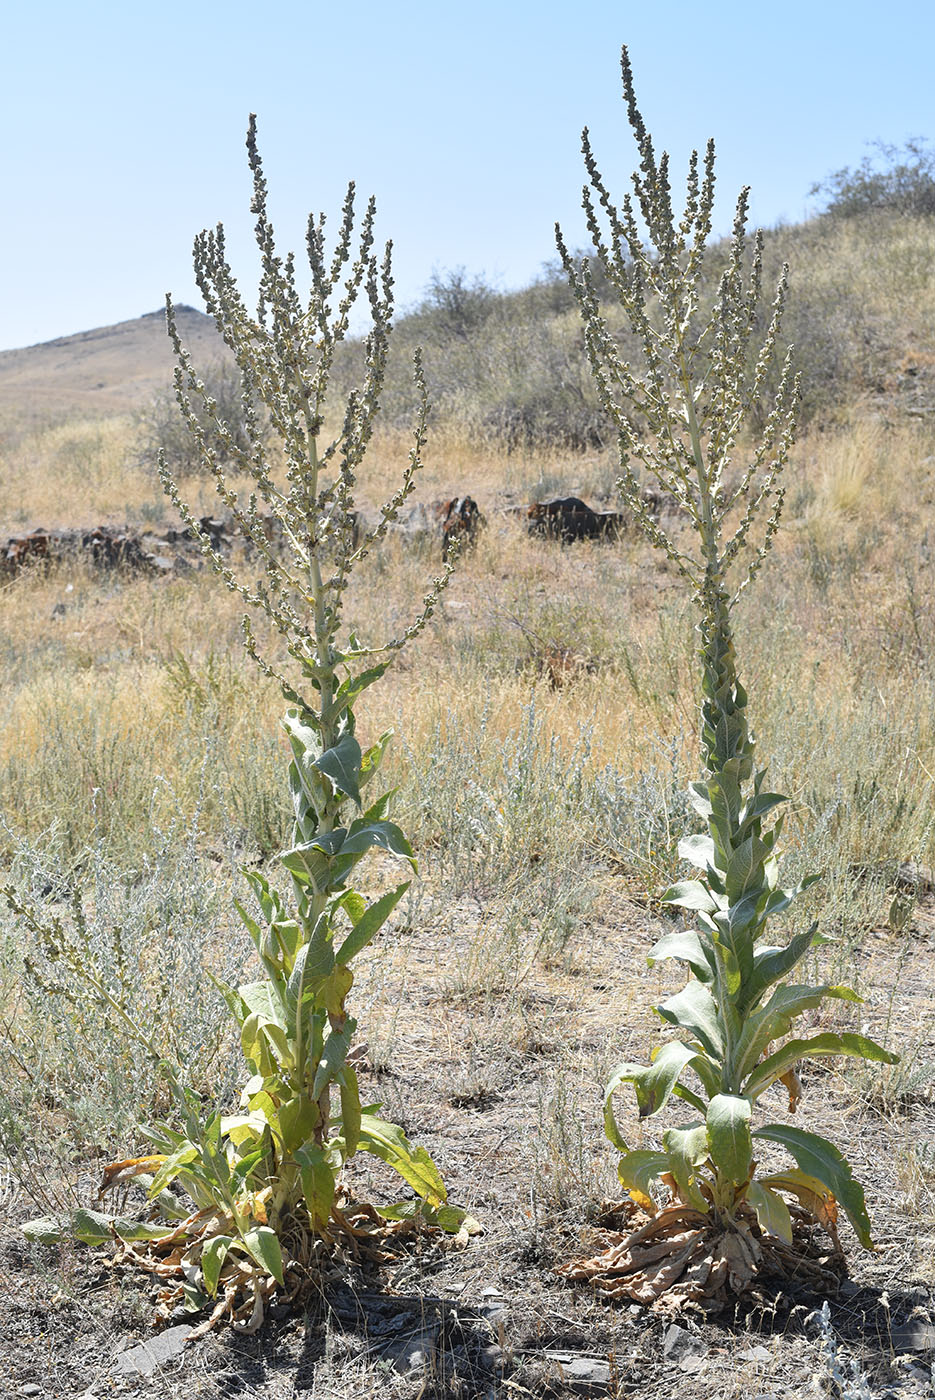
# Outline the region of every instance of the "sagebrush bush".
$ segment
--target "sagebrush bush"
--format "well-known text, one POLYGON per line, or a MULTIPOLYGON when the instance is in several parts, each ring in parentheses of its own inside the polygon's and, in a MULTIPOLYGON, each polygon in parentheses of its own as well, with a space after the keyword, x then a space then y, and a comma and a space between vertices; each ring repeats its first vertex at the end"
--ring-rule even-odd
POLYGON ((865 156, 857 167, 843 167, 812 185, 809 195, 823 197, 825 213, 836 218, 848 218, 873 210, 888 210, 899 214, 928 215, 935 213, 935 152, 925 139, 910 139, 901 147, 881 141, 872 143, 875 154, 865 156))
MULTIPOLYGON (((248 452, 255 437, 261 441, 268 438, 268 425, 264 411, 245 387, 236 365, 229 359, 219 359, 201 370, 202 381, 214 407, 210 412, 201 404, 194 409, 206 443, 222 463, 231 464, 235 451, 248 452)), ((168 388, 154 397, 138 417, 138 454, 141 464, 153 469, 160 457, 177 477, 196 475, 207 470, 201 447, 180 415, 174 390, 168 388)))

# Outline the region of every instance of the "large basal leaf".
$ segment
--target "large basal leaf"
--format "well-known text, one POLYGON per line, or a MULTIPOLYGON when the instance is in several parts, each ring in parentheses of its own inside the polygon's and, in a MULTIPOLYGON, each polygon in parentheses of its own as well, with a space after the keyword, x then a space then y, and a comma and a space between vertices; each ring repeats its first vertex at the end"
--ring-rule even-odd
POLYGON ((788 1125, 771 1124, 754 1131, 753 1137, 777 1143, 788 1151, 802 1171, 815 1178, 830 1190, 847 1214, 862 1244, 870 1250, 874 1247, 862 1188, 853 1176, 848 1162, 834 1145, 822 1137, 788 1125))
POLYGON ((77 1239, 90 1246, 97 1246, 113 1242, 115 1236, 128 1242, 158 1241, 178 1233, 178 1225, 169 1226, 131 1220, 86 1209, 78 1209, 72 1213, 70 1221, 70 1232, 77 1239))
POLYGON ((651 1193, 651 1187, 669 1167, 669 1157, 665 1152, 637 1149, 626 1152, 618 1161, 618 1177, 622 1185, 637 1203, 651 1214, 656 1214, 657 1207, 651 1193))
POLYGON ((202 1249, 200 1261, 207 1291, 211 1297, 216 1297, 220 1272, 233 1241, 233 1236, 221 1234, 212 1237, 206 1242, 202 1249))
POLYGON ((706 1123, 710 1155, 718 1175, 738 1186, 743 1185, 751 1175, 752 1147, 750 1127, 751 1103, 746 1097, 728 1094, 718 1094, 712 1098, 707 1108, 706 1123))
POLYGON ((376 1118, 369 1107, 362 1113, 359 1146, 379 1157, 395 1169, 424 1200, 434 1207, 446 1203, 447 1194, 441 1177, 433 1161, 424 1148, 412 1146, 399 1127, 376 1118))
POLYGON ((310 1139, 320 1119, 318 1107, 314 1100, 304 1093, 297 1093, 281 1103, 277 1115, 279 1132, 285 1152, 293 1154, 310 1139))
POLYGON ((784 1191, 795 1196, 802 1206, 812 1214, 817 1221, 834 1236, 838 1218, 837 1203, 834 1195, 821 1181, 796 1167, 762 1176, 762 1183, 773 1191, 784 1191))
POLYGON ((869 1038, 855 1033, 833 1033, 827 1032, 809 1038, 789 1040, 777 1051, 759 1063, 744 1085, 744 1093, 753 1100, 797 1062, 805 1059, 840 1055, 889 1064, 898 1063, 899 1056, 885 1049, 869 1038))
POLYGON ((787 1244, 792 1244, 792 1221, 788 1207, 783 1199, 764 1182, 754 1179, 747 1189, 746 1198, 755 1211, 760 1229, 781 1239, 787 1244))
POLYGON ((362 1113, 357 1076, 352 1066, 345 1064, 338 1079, 340 1090, 342 1136, 345 1142, 345 1154, 348 1158, 354 1155, 359 1145, 362 1113))
POLYGON ((709 1145, 706 1125, 702 1122, 666 1130, 663 1135, 663 1145, 669 1161, 669 1169, 677 1184, 683 1200, 704 1213, 709 1209, 709 1203, 699 1188, 697 1168, 705 1162, 709 1155, 709 1145))
POLYGON ((284 1281, 282 1252, 279 1240, 274 1230, 267 1226, 257 1226, 246 1231, 241 1238, 243 1246, 257 1264, 282 1285, 284 1281))
POLYGON ((329 1157, 319 1145, 309 1143, 298 1149, 294 1155, 300 1167, 301 1183, 312 1228, 316 1233, 320 1233, 328 1227, 336 1186, 336 1177, 329 1157))

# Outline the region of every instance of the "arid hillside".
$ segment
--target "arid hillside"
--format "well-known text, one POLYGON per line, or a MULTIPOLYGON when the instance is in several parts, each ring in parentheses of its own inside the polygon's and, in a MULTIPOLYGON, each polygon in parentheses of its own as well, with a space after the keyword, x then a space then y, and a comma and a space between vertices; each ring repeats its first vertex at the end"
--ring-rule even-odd
MULTIPOLYGON (((74 416, 98 418, 137 409, 170 382, 173 358, 166 332, 164 312, 160 309, 132 320, 90 330, 24 348, 0 353, 0 414, 7 423, 20 427, 55 421, 74 416)), ((187 344, 199 358, 215 360, 224 352, 210 318, 188 307, 179 309, 179 325, 187 344)))

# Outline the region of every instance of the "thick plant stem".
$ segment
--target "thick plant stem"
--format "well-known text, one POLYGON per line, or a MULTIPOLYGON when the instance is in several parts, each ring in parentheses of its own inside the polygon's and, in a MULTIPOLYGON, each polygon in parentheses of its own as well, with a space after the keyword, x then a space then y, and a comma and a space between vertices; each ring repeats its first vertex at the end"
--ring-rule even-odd
POLYGON ((703 688, 701 741, 703 762, 710 777, 717 778, 727 772, 738 786, 752 776, 754 746, 749 734, 746 714, 747 696, 738 679, 734 644, 730 616, 730 602, 722 582, 715 576, 706 579, 702 601, 703 614, 700 626, 702 641, 703 688))

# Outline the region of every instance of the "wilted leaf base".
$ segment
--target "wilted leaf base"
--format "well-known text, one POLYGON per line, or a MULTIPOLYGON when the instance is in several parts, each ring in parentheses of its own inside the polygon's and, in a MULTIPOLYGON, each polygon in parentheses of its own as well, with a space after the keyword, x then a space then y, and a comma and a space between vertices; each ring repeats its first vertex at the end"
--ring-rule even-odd
POLYGON ((742 1208, 733 1226, 726 1227, 682 1203, 671 1205, 650 1216, 631 1200, 609 1207, 604 1216, 621 1217, 631 1228, 629 1234, 607 1229, 599 1233, 603 1249, 593 1256, 572 1261, 556 1271, 572 1283, 587 1283, 610 1298, 631 1300, 651 1307, 654 1312, 672 1315, 691 1303, 715 1312, 731 1298, 747 1291, 756 1279, 770 1276, 793 1280, 797 1286, 835 1293, 844 1271, 844 1257, 835 1236, 829 1253, 816 1251, 813 1219, 793 1205, 793 1245, 761 1232, 752 1209, 742 1208))
POLYGON ((329 1241, 314 1233, 297 1218, 279 1231, 283 1257, 282 1283, 243 1252, 231 1250, 226 1253, 213 1298, 204 1291, 204 1252, 217 1237, 217 1219, 205 1217, 202 1235, 193 1216, 165 1238, 143 1241, 126 1239, 114 1233, 115 1252, 108 1262, 113 1266, 131 1266, 156 1278, 154 1325, 162 1326, 179 1307, 196 1314, 213 1304, 211 1311, 189 1335, 188 1341, 197 1339, 226 1321, 245 1334, 258 1331, 271 1305, 301 1303, 345 1279, 349 1267, 375 1268, 396 1258, 418 1239, 460 1248, 479 1227, 466 1215, 458 1232, 447 1230, 416 1208, 399 1218, 387 1219, 371 1205, 340 1196, 333 1207, 329 1241))

